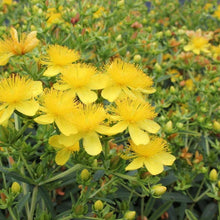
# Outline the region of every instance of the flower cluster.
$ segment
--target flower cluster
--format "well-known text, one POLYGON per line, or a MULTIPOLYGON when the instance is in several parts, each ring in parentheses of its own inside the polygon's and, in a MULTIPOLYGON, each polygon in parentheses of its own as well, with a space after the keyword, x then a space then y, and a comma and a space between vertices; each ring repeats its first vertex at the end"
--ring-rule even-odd
MULTIPOLYGON (((139 68, 133 64, 124 62, 120 59, 116 59, 104 67, 102 71, 98 70, 94 66, 80 62, 80 54, 76 51, 64 46, 56 45, 50 45, 46 51, 47 55, 42 55, 40 62, 47 67, 43 75, 47 77, 52 77, 56 76, 56 81, 51 88, 47 88, 43 89, 41 81, 34 81, 26 77, 15 75, 5 78, 0 81, 0 101, 1 105, 0 120, 0 124, 7 124, 7 121, 15 110, 27 116, 35 116, 34 120, 39 124, 55 124, 59 130, 59 133, 49 138, 49 144, 55 148, 57 152, 55 160, 58 165, 64 165, 68 160, 72 153, 80 150, 79 141, 82 140, 82 146, 88 154, 94 156, 99 154, 102 150, 102 135, 111 136, 126 132, 130 135, 130 152, 124 150, 129 154, 133 154, 134 160, 126 169, 129 170, 140 168, 144 164, 149 171, 155 175, 163 171, 162 164, 171 165, 176 158, 167 152, 163 139, 150 136, 149 133, 155 134, 159 131, 160 127, 154 120, 157 115, 154 108, 150 103, 146 101, 147 95, 155 92, 152 79, 148 76, 139 68), (158 157, 163 157, 162 161, 158 163, 158 157)), ((5 56, 11 51, 17 55, 21 55, 33 49, 38 41, 35 37, 36 32, 30 34, 19 43, 17 37, 16 30, 12 28, 11 31, 12 38, 1 42, 1 45, 12 45, 12 41, 16 43, 13 48, 8 48, 8 52, 5 56)), ((2 64, 6 64, 7 59, 2 60, 2 64)))

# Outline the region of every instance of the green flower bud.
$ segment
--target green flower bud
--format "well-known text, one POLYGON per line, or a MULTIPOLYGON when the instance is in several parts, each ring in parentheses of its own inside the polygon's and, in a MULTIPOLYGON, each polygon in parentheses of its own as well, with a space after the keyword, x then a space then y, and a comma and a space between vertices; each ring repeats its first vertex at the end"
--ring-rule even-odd
POLYGON ((21 187, 19 183, 15 182, 14 181, 11 187, 11 191, 14 193, 19 193, 21 189, 21 187))
POLYGON ((169 120, 165 125, 164 130, 169 133, 172 133, 173 129, 173 124, 171 120, 169 120))
POLYGON ((131 220, 135 219, 136 213, 135 211, 127 211, 124 216, 124 219, 127 220, 131 220))
POLYGON ((81 172, 80 177, 83 181, 87 181, 90 177, 90 174, 88 170, 87 169, 83 169, 81 172))
POLYGON ((142 57, 138 54, 136 55, 135 55, 133 59, 135 63, 136 62, 140 62, 142 57))
POLYGON ((213 127, 215 131, 220 132, 220 123, 216 121, 213 122, 213 127))
POLYGON ((94 209, 97 211, 101 211, 102 210, 104 206, 102 201, 101 200, 97 200, 94 205, 94 209))
POLYGON ((162 70, 162 68, 157 62, 154 66, 154 67, 157 72, 161 72, 162 70))
POLYGON ((217 186, 218 185, 219 190, 220 188, 220 181, 219 179, 217 186))
POLYGON ((118 42, 122 41, 122 35, 120 33, 116 38, 117 43, 118 42))
POLYGON ((155 185, 152 187, 152 191, 154 195, 159 196, 163 195, 166 191, 168 189, 164 186, 160 185, 155 185))
POLYGON ((217 181, 218 177, 218 174, 216 169, 212 169, 209 174, 209 179, 214 182, 217 181))
POLYGON ((107 213, 104 217, 105 220, 111 219, 113 215, 113 212, 109 212, 111 213, 107 213))
POLYGON ((82 215, 84 212, 84 206, 82 205, 77 205, 74 210, 74 213, 77 215, 82 215))
POLYGON ((183 127, 183 123, 179 122, 177 124, 176 122, 176 127, 180 129, 184 128, 183 127))

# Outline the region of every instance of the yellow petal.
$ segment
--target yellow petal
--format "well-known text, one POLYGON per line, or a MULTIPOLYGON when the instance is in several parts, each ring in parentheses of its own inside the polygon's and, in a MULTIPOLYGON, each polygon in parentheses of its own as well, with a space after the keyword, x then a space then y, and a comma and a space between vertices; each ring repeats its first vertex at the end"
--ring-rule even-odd
POLYGON ((103 98, 107 99, 108 101, 112 102, 120 95, 121 91, 122 91, 120 87, 114 86, 110 86, 112 87, 108 87, 104 89, 103 89, 101 94, 103 98))
POLYGON ((137 157, 139 158, 135 158, 125 169, 126 170, 135 170, 141 168, 143 166, 144 158, 142 157, 137 157))
POLYGON ((144 145, 149 143, 150 139, 149 140, 149 136, 147 132, 145 132, 136 126, 132 125, 129 125, 128 127, 129 133, 131 137, 131 138, 136 145, 144 144, 144 145))
POLYGON ((110 127, 104 125, 100 125, 96 128, 96 132, 101 133, 99 134, 109 135, 110 127))
POLYGON ((12 107, 7 107, 9 108, 2 109, 0 112, 0 124, 4 123, 9 119, 12 114, 14 110, 14 108, 12 107))
POLYGON ((195 54, 199 55, 200 53, 200 49, 194 49, 192 50, 195 54))
POLYGON ((55 122, 60 130, 61 132, 62 133, 67 136, 71 135, 72 134, 76 134, 78 132, 75 126, 68 121, 64 119, 60 118, 56 118, 55 121, 55 122))
POLYGON ((56 164, 59 165, 63 165, 69 160, 71 153, 70 151, 64 148, 64 149, 61 150, 57 152, 55 159, 56 164))
POLYGON ((54 122, 54 118, 50 115, 46 114, 47 115, 42 115, 34 119, 38 124, 49 124, 54 122))
POLYGON ((88 86, 91 89, 98 90, 102 89, 106 87, 109 81, 108 82, 109 77, 108 79, 107 75, 103 74, 96 74, 92 76, 91 79, 91 80, 88 86))
POLYGON ((61 73, 62 69, 62 68, 55 66, 49 66, 46 71, 45 71, 43 75, 46 76, 51 77, 55 76, 60 73, 61 73))
POLYGON ((33 95, 34 97, 42 93, 43 91, 42 82, 40 81, 33 81, 32 89, 33 93, 33 95))
POLYGON ((54 148, 58 150, 59 149, 63 149, 65 146, 64 145, 59 143, 60 135, 55 135, 51 137, 50 137, 48 142, 49 144, 50 145, 54 147, 54 148))
POLYGON ((62 134, 61 134, 57 140, 59 143, 60 144, 66 147, 72 146, 73 145, 78 142, 81 138, 80 135, 74 135, 66 136, 62 134))
POLYGON ((97 155, 102 151, 102 147, 98 134, 94 132, 95 133, 91 133, 87 135, 83 138, 83 145, 85 149, 85 150, 88 154, 93 156, 97 155))
POLYGON ((158 132, 160 128, 160 125, 152 120, 149 120, 147 119, 143 121, 138 124, 140 127, 142 129, 150 133, 153 133, 154 134, 158 132))
POLYGON ((184 50, 187 51, 189 51, 193 49, 192 45, 186 45, 185 47, 184 45, 184 50))
POLYGON ((147 89, 138 89, 139 91, 145 94, 151 94, 157 91, 156 90, 155 88, 149 88, 147 89))
POLYGON ((124 122, 118 122, 118 123, 111 127, 110 128, 107 135, 114 135, 122 132, 127 128, 128 124, 124 122))
MULTIPOLYGON (((59 90, 63 91, 68 89, 71 87, 67 84, 62 84, 56 83, 52 86, 57 90, 59 90)), ((74 94, 74 96, 75 96, 75 95, 74 94)))
POLYGON ((160 160, 162 164, 167 165, 172 165, 174 162, 176 158, 171 154, 167 152, 163 151, 153 156, 155 158, 158 160, 160 160))
POLYGON ((96 101, 97 99, 97 94, 89 89, 85 88, 82 88, 76 91, 79 98, 84 104, 89 104, 96 101))
POLYGON ((148 157, 150 158, 145 158, 144 163, 144 164, 149 172, 153 175, 156 175, 162 172, 163 172, 163 165, 160 160, 159 160, 156 158, 148 157))
POLYGON ((4 66, 5 65, 9 62, 9 58, 15 54, 9 52, 7 53, 0 54, 0 66, 4 66))
POLYGON ((25 115, 32 116, 34 116, 39 108, 39 104, 34 100, 29 100, 31 101, 25 101, 21 102, 17 105, 15 106, 16 110, 20 112, 25 115))

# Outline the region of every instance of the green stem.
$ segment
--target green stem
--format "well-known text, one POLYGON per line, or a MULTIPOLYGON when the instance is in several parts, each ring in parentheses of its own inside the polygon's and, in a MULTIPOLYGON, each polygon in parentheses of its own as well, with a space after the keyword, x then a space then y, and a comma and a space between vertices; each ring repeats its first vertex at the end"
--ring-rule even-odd
POLYGON ((14 116, 15 128, 18 132, 20 128, 19 118, 17 114, 15 113, 14 112, 14 116))
POLYGON ((34 179, 34 177, 32 173, 33 173, 32 169, 31 168, 27 163, 27 162, 24 157, 22 153, 23 152, 20 152, 20 156, 28 172, 32 179, 33 181, 34 179))
POLYGON ((63 178, 68 175, 72 173, 73 172, 77 171, 77 170, 82 168, 83 166, 80 164, 76 164, 75 166, 55 176, 44 181, 39 183, 38 185, 40 186, 50 182, 52 182, 59 179, 63 178))
POLYGON ((141 200, 141 220, 144 220, 144 197, 142 197, 141 200))
POLYGON ((103 188, 107 187, 109 185, 117 179, 118 178, 112 178, 110 181, 105 184, 100 188, 88 197, 90 198, 88 199, 92 198, 98 193, 103 190, 103 188))
POLYGON ((17 220, 17 219, 11 207, 8 207, 8 212, 9 210, 10 216, 11 216, 13 220, 17 220))
POLYGON ((28 218, 28 220, 32 220, 34 215, 35 207, 37 199, 38 187, 39 186, 35 186, 33 191, 31 203, 31 206, 28 218))

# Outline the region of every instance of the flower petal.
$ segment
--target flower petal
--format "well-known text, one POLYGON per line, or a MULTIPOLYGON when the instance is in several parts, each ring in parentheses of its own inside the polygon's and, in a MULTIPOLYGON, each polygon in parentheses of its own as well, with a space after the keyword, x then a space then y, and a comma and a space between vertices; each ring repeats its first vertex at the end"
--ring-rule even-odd
POLYGON ((150 158, 145 158, 144 163, 144 164, 149 172, 153 175, 156 175, 162 172, 163 172, 164 168, 163 169, 163 165, 160 160, 156 159, 158 158, 148 157, 150 158))
POLYGON ((61 150, 57 152, 55 159, 56 164, 59 165, 63 165, 69 160, 71 153, 70 151, 64 148, 64 149, 61 150))
POLYGON ((71 135, 72 134, 76 134, 78 132, 75 126, 68 121, 64 119, 60 118, 56 118, 55 121, 55 122, 60 130, 61 132, 62 133, 67 136, 71 135))
POLYGON ((33 93, 33 95, 34 97, 42 93, 43 91, 42 82, 40 81, 33 81, 32 89, 33 93))
POLYGON ((61 149, 65 147, 64 145, 59 143, 60 135, 55 135, 51 137, 50 137, 48 142, 49 144, 50 145, 56 149, 59 150, 57 149, 61 149))
POLYGON ((193 46, 190 44, 187 45, 183 47, 185 48, 182 48, 186 51, 189 51, 193 49, 193 46))
POLYGON ((5 65, 9 62, 9 58, 14 55, 12 54, 14 53, 9 52, 7 53, 0 54, 0 66, 4 66, 5 65))
POLYGON ((155 155, 154 154, 154 158, 156 158, 156 159, 161 161, 162 164, 167 165, 172 165, 174 162, 176 158, 176 157, 169 153, 164 151, 163 151, 159 153, 155 155))
POLYGON ((107 135, 113 135, 123 132, 128 126, 128 124, 124 122, 119 122, 111 127, 110 128, 107 135))
POLYGON ((9 119, 12 114, 14 110, 14 108, 9 106, 9 107, 4 109, 0 111, 0 124, 4 123, 9 119))
POLYGON ((103 74, 96 74, 92 76, 91 79, 90 84, 89 82, 88 87, 91 89, 98 90, 102 89, 106 87, 109 81, 109 77, 108 79, 107 75, 103 74))
POLYGON ((137 157, 139 158, 135 158, 125 169, 126 170, 134 170, 138 169, 142 167, 144 162, 144 158, 142 157, 137 157))
POLYGON ((97 94, 89 89, 87 88, 82 88, 76 91, 76 92, 79 97, 79 98, 84 104, 88 104, 96 101, 97 99, 97 94))
POLYGON ((101 133, 99 134, 109 135, 110 127, 104 125, 100 125, 96 128, 96 132, 101 133))
POLYGON ((28 100, 30 101, 25 101, 21 102, 17 105, 15 106, 16 110, 20 112, 25 115, 32 116, 34 116, 39 108, 39 106, 38 102, 37 102, 34 100, 28 100))
POLYGON ((110 86, 112 87, 108 87, 104 89, 103 89, 101 94, 103 98, 107 99, 108 101, 112 102, 120 95, 121 91, 122 91, 120 87, 116 86, 110 86))
POLYGON ((59 138, 58 140, 59 144, 61 144, 65 146, 66 147, 72 146, 73 145, 80 140, 81 137, 78 135, 74 135, 66 136, 62 134, 58 136, 60 137, 59 138))
POLYGON ((42 115, 34 119, 38 124, 49 124, 54 122, 54 119, 51 115, 47 114, 46 115, 42 115))
POLYGON ((62 68, 55 66, 49 66, 46 71, 45 71, 43 75, 46 76, 51 77, 55 76, 60 73, 61 73, 62 69, 62 68))
POLYGON ((83 145, 84 147, 86 152, 90 155, 95 156, 93 155, 97 155, 102 151, 102 147, 98 134, 94 132, 92 133, 91 133, 87 135, 83 138, 83 145))
POLYGON ((154 134, 158 132, 160 128, 160 125, 152 120, 147 119, 143 121, 138 124, 140 127, 142 129, 150 133, 153 133, 154 134))
POLYGON ((129 125, 128 127, 129 133, 131 137, 131 138, 136 145, 144 144, 144 145, 149 143, 150 139, 149 140, 149 136, 147 132, 145 132, 138 127, 133 125, 129 125))

